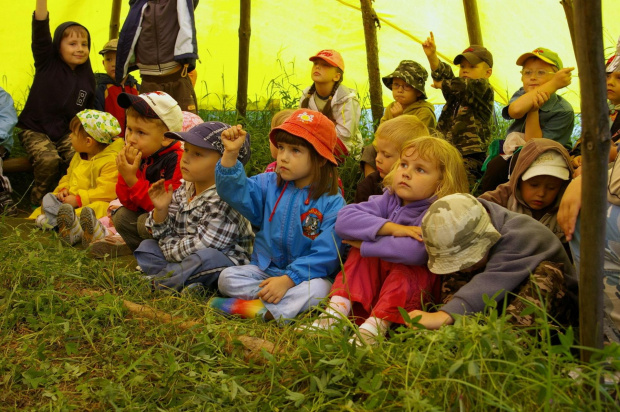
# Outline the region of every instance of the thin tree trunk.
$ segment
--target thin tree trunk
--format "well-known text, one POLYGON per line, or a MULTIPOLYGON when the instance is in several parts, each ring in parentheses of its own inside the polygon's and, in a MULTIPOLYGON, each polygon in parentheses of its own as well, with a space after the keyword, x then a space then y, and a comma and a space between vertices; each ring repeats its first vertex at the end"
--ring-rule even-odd
POLYGON ((119 34, 120 20, 121 4, 121 0, 113 0, 109 30, 109 40, 113 39, 118 38, 119 34))
POLYGON ((375 131, 378 126, 379 121, 383 115, 383 103, 381 82, 378 57, 378 46, 376 30, 376 23, 378 23, 376 16, 371 4, 371 0, 360 0, 365 38, 367 61, 367 66, 369 78, 371 109, 375 131))
POLYGON ((477 0, 463 0, 463 3, 465 14, 467 28, 470 45, 483 45, 483 41, 479 18, 477 4, 477 0))
MULTIPOLYGON (((579 290, 580 340, 582 346, 601 349, 603 345, 602 320, 603 316, 602 283, 607 199, 606 201, 607 167, 610 139, 608 109, 606 103, 606 83, 602 37, 602 17, 600 0, 576 0, 574 4, 576 52, 579 75, 581 95, 582 123, 582 151, 583 161, 581 227, 581 256, 579 290)), ((581 357, 583 361, 588 362, 592 353, 589 349, 581 349, 581 357)))
POLYGON ((246 118, 247 98, 249 61, 249 51, 251 32, 251 0, 240 0, 240 23, 238 35, 239 35, 239 54, 238 77, 237 102, 236 105, 238 117, 239 116, 246 118))
POLYGON ((568 25, 570 35, 573 48, 576 55, 575 30, 574 15, 574 11, 573 0, 561 0, 560 3, 563 7, 568 25))

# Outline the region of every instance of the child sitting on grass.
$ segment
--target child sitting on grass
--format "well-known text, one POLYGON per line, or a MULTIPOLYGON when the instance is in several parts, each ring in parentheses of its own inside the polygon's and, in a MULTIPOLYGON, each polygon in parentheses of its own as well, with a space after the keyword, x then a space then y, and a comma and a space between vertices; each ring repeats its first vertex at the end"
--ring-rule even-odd
POLYGON ((534 326, 534 314, 521 314, 530 303, 540 306, 556 319, 570 318, 578 312, 572 310, 577 297, 577 281, 573 267, 559 239, 546 227, 528 216, 508 210, 496 204, 482 199, 478 200, 469 194, 453 194, 433 203, 422 221, 422 235, 428 255, 429 271, 442 276, 442 305, 437 313, 415 310, 408 314, 413 319, 420 316, 419 323, 429 329, 437 329, 445 324, 452 324, 458 316, 482 312, 485 307, 485 295, 500 303, 509 293, 519 295, 506 306, 506 313, 510 314, 514 323, 521 326, 534 326))
POLYGON ((381 123, 375 134, 375 138, 372 145, 376 158, 374 162, 376 170, 364 178, 357 186, 355 197, 355 204, 369 200, 370 196, 383 194, 383 179, 392 169, 393 165, 398 161, 400 151, 404 143, 412 139, 422 136, 428 136, 429 132, 428 128, 415 116, 409 115, 403 115, 381 123))
POLYGON ((568 101, 559 95, 557 91, 571 84, 571 72, 574 68, 563 68, 563 64, 557 53, 545 48, 539 47, 530 52, 522 54, 516 61, 517 65, 522 66, 521 77, 523 87, 513 94, 508 105, 502 109, 502 117, 507 120, 514 120, 508 129, 503 149, 504 154, 496 156, 489 161, 484 175, 479 186, 482 192, 493 190, 500 185, 508 181, 510 173, 520 153, 517 149, 533 139, 544 138, 554 140, 570 150, 570 140, 574 125, 574 110, 568 101))
POLYGON ((436 51, 436 45, 432 31, 423 45, 423 49, 428 59, 432 71, 433 87, 441 90, 446 101, 437 124, 437 130, 462 153, 469 180, 471 190, 482 175, 481 169, 486 156, 486 149, 491 136, 490 129, 490 123, 494 108, 494 92, 488 80, 492 73, 493 58, 490 52, 482 46, 472 45, 455 57, 453 63, 459 66, 459 76, 455 77, 450 66, 446 63, 439 60, 436 51))
MULTIPOLYGON (((388 120, 396 118, 402 115, 411 115, 415 116, 431 131, 435 129, 436 123, 436 118, 433 105, 426 101, 425 84, 428 74, 425 68, 416 62, 411 60, 402 60, 394 72, 382 79, 385 86, 392 91, 394 102, 390 103, 385 109, 384 114, 380 121, 380 124, 388 120)), ((365 176, 376 171, 375 159, 377 154, 374 145, 369 145, 364 148, 360 162, 365 176)))
POLYGON ((165 136, 168 131, 177 132, 182 130, 183 114, 177 102, 165 92, 151 92, 136 96, 131 94, 120 94, 118 100, 119 105, 127 109, 126 145, 117 157, 117 163, 119 175, 116 187, 116 193, 123 206, 115 211, 112 217, 115 228, 132 251, 138 247, 141 241, 152 237, 145 225, 148 214, 153 208, 153 204, 148 194, 149 187, 161 179, 165 179, 165 187, 172 186, 175 191, 181 184, 180 158, 183 152, 181 143, 165 136))
POLYGON ((450 194, 468 190, 467 176, 459 151, 443 139, 426 136, 412 140, 404 144, 396 167, 386 176, 385 183, 388 190, 381 196, 374 196, 367 202, 345 206, 338 214, 336 232, 346 244, 353 246, 346 261, 343 271, 338 274, 331 289, 331 298, 327 310, 312 325, 316 328, 332 328, 336 320, 352 314, 361 325, 359 329, 360 338, 352 340, 358 344, 374 344, 378 336, 384 335, 393 323, 404 323, 398 307, 408 310, 418 309, 439 297, 439 278, 430 272, 426 266, 428 256, 422 242, 420 227, 424 214, 434 201, 450 194))
POLYGON ((246 177, 242 164, 237 159, 246 135, 241 126, 233 127, 222 134, 225 151, 216 168, 216 186, 220 197, 248 219, 258 230, 250 265, 227 268, 221 273, 218 284, 219 292, 232 298, 214 298, 209 305, 230 314, 286 322, 319 303, 328 293, 332 283, 326 278, 338 269, 341 240, 333 231, 337 213, 346 203, 339 192, 337 163, 333 153, 337 138, 333 123, 321 113, 305 109, 298 109, 283 124, 270 132, 270 140, 278 149, 278 172, 246 177))
POLYGON ((71 161, 66 175, 62 178, 54 191, 45 195, 42 201, 42 206, 34 211, 29 218, 36 219, 36 225, 44 230, 58 227, 60 238, 72 246, 82 239, 83 230, 78 219, 82 211, 88 207, 88 212, 98 217, 104 216, 110 201, 116 197, 115 189, 118 173, 115 160, 122 145, 122 139, 113 144, 114 139, 120 132, 120 126, 115 117, 108 113, 91 110, 85 110, 78 113, 70 123, 72 145, 76 153, 71 161))
MULTIPOLYGON (((167 288, 179 291, 186 287, 216 286, 221 271, 226 267, 248 264, 253 237, 252 230, 247 220, 219 197, 215 185, 215 167, 224 152, 220 134, 231 126, 220 122, 207 122, 199 125, 186 132, 167 132, 166 137, 184 141, 184 151, 181 161, 181 171, 185 183, 173 193, 172 186, 165 187, 163 178, 152 185, 148 192, 154 207, 146 221, 146 227, 152 231, 153 239, 144 240, 134 253, 139 266, 153 281, 157 288, 167 288)), ((244 166, 250 158, 250 141, 248 133, 244 144, 238 154, 238 159, 244 166)))
POLYGON ((47 8, 47 0, 37 0, 32 22, 32 51, 34 59, 35 74, 25 106, 20 114, 17 126, 22 130, 19 134, 19 138, 34 168, 34 184, 29 197, 33 206, 39 206, 44 195, 50 192, 56 185, 60 176, 67 168, 74 154, 69 136, 70 132, 69 123, 78 112, 93 107, 95 80, 89 58, 91 42, 89 32, 84 26, 72 21, 63 23, 57 27, 52 40, 49 24, 49 14, 47 8))
POLYGON ((334 152, 338 162, 342 163, 352 151, 361 149, 362 137, 359 128, 359 121, 361 113, 359 101, 355 90, 349 89, 342 85, 345 65, 342 56, 335 50, 325 49, 308 59, 313 62, 311 76, 314 84, 304 90, 300 102, 300 108, 306 108, 320 112, 330 119, 335 125, 338 138, 334 152))
POLYGON ((494 190, 482 194, 480 198, 496 203, 512 211, 525 214, 539 221, 551 230, 565 245, 565 249, 569 252, 569 248, 562 230, 557 222, 557 213, 563 193, 570 182, 573 171, 568 151, 559 143, 549 139, 533 139, 526 144, 521 151, 508 183, 502 184, 494 190))

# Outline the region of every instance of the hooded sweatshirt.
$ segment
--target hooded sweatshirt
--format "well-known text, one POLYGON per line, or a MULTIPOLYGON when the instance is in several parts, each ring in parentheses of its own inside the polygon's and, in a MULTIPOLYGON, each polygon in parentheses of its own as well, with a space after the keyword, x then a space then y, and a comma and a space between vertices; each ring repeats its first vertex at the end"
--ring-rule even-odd
POLYGON ((65 22, 57 27, 52 41, 49 25, 49 17, 45 20, 40 21, 33 18, 32 27, 32 49, 34 60, 35 74, 28 98, 23 110, 19 116, 18 127, 45 134, 53 141, 57 141, 64 136, 70 133, 69 126, 71 119, 79 112, 85 109, 93 107, 95 84, 95 78, 89 60, 73 69, 60 57, 60 45, 64 30, 70 26, 76 25, 84 28, 88 34, 88 47, 90 51, 90 35, 85 27, 75 22, 65 22))
POLYGON ((486 192, 478 198, 496 203, 506 208, 511 211, 531 216, 549 228, 562 242, 566 242, 564 233, 557 222, 557 214, 562 196, 571 180, 567 180, 563 183, 554 203, 541 212, 543 215, 537 218, 540 213, 531 209, 523 199, 521 193, 519 186, 522 176, 540 154, 549 151, 555 151, 561 154, 566 162, 569 172, 569 176, 572 176, 573 170, 568 152, 560 143, 549 139, 534 139, 529 142, 522 148, 509 182, 498 186, 495 190, 486 192))
POLYGON ((568 294, 573 301, 577 303, 578 289, 577 277, 573 266, 560 242, 541 224, 520 214, 509 211, 504 208, 485 200, 479 202, 487 209, 493 226, 501 235, 499 241, 489 250, 488 259, 485 268, 457 291, 451 300, 440 309, 450 314, 464 315, 482 311, 485 306, 483 295, 494 296, 498 302, 504 298, 506 291, 516 291, 523 281, 527 279, 540 263, 547 261, 563 264, 564 279, 568 294), (496 296, 497 291, 504 291, 496 296))

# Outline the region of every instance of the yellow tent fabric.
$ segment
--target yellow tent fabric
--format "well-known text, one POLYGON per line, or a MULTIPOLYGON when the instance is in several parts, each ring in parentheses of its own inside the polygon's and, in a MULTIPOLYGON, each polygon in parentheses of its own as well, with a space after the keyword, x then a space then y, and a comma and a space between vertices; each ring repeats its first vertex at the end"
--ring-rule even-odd
MULTIPOLYGON (((254 0, 252 4, 252 33, 250 51, 249 99, 262 106, 268 97, 279 97, 275 83, 280 83, 286 92, 294 95, 311 84, 309 56, 324 48, 333 48, 341 52, 346 64, 344 85, 357 88, 361 97, 368 95, 368 82, 362 21, 358 1, 350 0, 254 0)), ((575 66, 575 59, 563 9, 557 0, 527 0, 515 1, 477 0, 484 43, 494 56, 492 83, 496 91, 496 100, 504 104, 520 85, 519 67, 514 64, 518 56, 540 46, 555 50, 561 57, 565 66, 575 66)), ((403 58, 416 60, 428 68, 428 64, 420 44, 433 30, 440 55, 449 61, 469 45, 462 0, 376 0, 373 4, 383 26, 378 32, 381 75, 389 74, 403 58)), ((196 13, 199 53, 197 94, 201 108, 234 108, 237 83, 239 1, 200 0, 196 13)), ((4 20, 0 27, 2 63, 0 67, 0 85, 12 94, 18 105, 24 104, 33 75, 33 63, 30 49, 31 21, 35 0, 3 2, 4 20)), ((95 71, 104 71, 98 52, 107 40, 112 0, 49 1, 52 33, 57 24, 73 19, 88 27, 92 36, 91 62, 95 71)), ((619 4, 617 0, 603 0, 603 37, 607 55, 612 54, 620 31, 619 4)), ((579 95, 578 74, 576 69, 572 85, 561 92, 579 112, 579 95)), ((441 93, 427 86, 429 101, 436 104, 444 102, 441 93)), ((121 24, 128 11, 128 1, 124 0, 121 13, 121 24)), ((391 101, 391 92, 383 87, 385 105, 391 101)))

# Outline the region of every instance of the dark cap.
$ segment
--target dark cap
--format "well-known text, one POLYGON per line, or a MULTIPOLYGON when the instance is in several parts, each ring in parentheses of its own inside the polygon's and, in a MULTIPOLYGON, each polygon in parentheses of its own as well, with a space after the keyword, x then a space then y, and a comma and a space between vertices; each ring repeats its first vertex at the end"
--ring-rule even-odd
POLYGON ((464 57, 470 64, 475 65, 480 64, 478 63, 483 62, 488 63, 489 67, 493 67, 493 58, 491 52, 484 47, 479 45, 472 45, 467 48, 460 54, 455 57, 453 63, 456 65, 460 64, 461 61, 464 57))
MULTIPOLYGON (((185 132, 166 132, 164 135, 169 138, 180 140, 191 144, 195 146, 215 151, 222 155, 225 151, 221 138, 222 132, 230 128, 230 125, 222 122, 204 122, 192 128, 185 132)), ((250 133, 248 132, 244 143, 239 152, 238 159, 243 165, 247 164, 251 156, 250 141, 250 133)))

